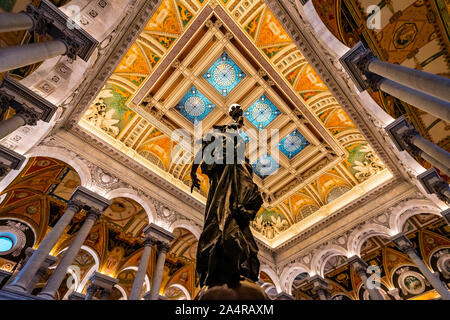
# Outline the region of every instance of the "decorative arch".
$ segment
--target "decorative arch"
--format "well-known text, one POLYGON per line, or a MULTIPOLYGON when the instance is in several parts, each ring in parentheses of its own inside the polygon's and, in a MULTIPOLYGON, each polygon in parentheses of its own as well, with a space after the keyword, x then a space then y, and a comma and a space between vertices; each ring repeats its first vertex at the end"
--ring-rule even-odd
POLYGON ((314 6, 313 1, 308 1, 305 5, 301 6, 300 0, 295 0, 295 3, 300 12, 304 12, 304 17, 308 20, 310 24, 316 33, 320 38, 324 44, 327 44, 328 48, 333 52, 339 57, 345 54, 350 48, 343 44, 328 28, 323 22, 316 10, 314 6))
POLYGON ((87 188, 91 188, 92 184, 92 177, 89 168, 86 163, 69 151, 63 148, 54 147, 46 146, 38 146, 26 154, 27 157, 50 157, 64 162, 71 166, 75 170, 79 176, 81 181, 81 185, 87 188))
POLYGON ((156 211, 155 210, 152 205, 142 199, 135 190, 126 188, 119 188, 111 191, 105 194, 106 198, 111 200, 112 199, 121 197, 125 198, 129 198, 135 201, 139 204, 140 204, 147 214, 149 222, 150 223, 157 221, 156 211))
POLYGON ((341 255, 343 256, 347 256, 348 252, 343 248, 339 246, 335 245, 332 245, 328 246, 324 249, 318 252, 313 256, 311 264, 311 268, 315 273, 316 274, 322 276, 320 277, 324 277, 324 271, 326 264, 330 258, 341 255))
POLYGON ((281 293, 282 292, 282 288, 279 276, 277 274, 273 269, 266 265, 262 265, 260 269, 260 272, 263 272, 267 274, 273 282, 276 289, 277 293, 281 293))
POLYGON ((168 229, 169 229, 170 232, 172 232, 177 228, 182 228, 187 230, 193 234, 198 241, 200 237, 202 231, 199 226, 191 222, 187 222, 186 220, 177 220, 171 224, 168 229))
POLYGON ((292 285, 294 280, 298 274, 305 272, 309 274, 311 277, 311 271, 304 265, 300 263, 295 263, 290 265, 285 267, 285 268, 281 274, 280 278, 281 286, 282 291, 292 295, 292 285))
POLYGON ((440 213, 441 211, 440 209, 429 201, 424 199, 412 199, 398 205, 391 209, 391 212, 389 218, 389 224, 390 228, 396 233, 401 233, 405 224, 408 219, 415 215, 422 214, 432 214, 437 216, 442 217, 440 213))
POLYGON ((395 234, 392 230, 388 228, 381 225, 373 224, 368 224, 353 231, 350 235, 347 244, 348 253, 347 254, 348 257, 355 255, 360 255, 361 248, 365 241, 370 238, 376 236, 389 237, 395 234))

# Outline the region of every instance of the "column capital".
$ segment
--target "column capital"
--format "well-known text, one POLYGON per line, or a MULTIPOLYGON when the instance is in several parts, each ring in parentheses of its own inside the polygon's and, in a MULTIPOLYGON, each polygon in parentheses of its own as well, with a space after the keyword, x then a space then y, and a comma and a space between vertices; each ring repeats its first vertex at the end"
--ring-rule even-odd
POLYGON ((170 243, 166 242, 158 242, 157 245, 159 251, 165 253, 167 253, 170 249, 171 246, 170 243))
POLYGON ((318 275, 315 275, 307 280, 309 281, 307 282, 311 283, 316 290, 319 289, 328 290, 329 286, 329 283, 322 277, 318 275))
POLYGON ((17 170, 21 167, 24 162, 26 158, 23 156, 1 145, 0 146, 0 168, 6 169, 17 170))
POLYGON ((29 126, 35 126, 40 119, 40 113, 33 109, 30 109, 26 108, 22 105, 15 108, 16 111, 16 115, 20 117, 24 120, 25 124, 29 126))
POLYGON ((368 267, 368 264, 359 257, 360 256, 355 255, 349 258, 348 259, 348 264, 352 266, 358 274, 362 272, 363 272, 365 275, 368 267))
POLYGON ((364 91, 371 86, 367 78, 368 73, 368 65, 377 58, 371 51, 365 48, 362 42, 359 42, 339 59, 340 62, 351 78, 360 92, 364 91))
POLYGON ((75 189, 68 203, 72 202, 76 205, 82 205, 85 210, 89 212, 92 212, 96 214, 100 214, 104 212, 110 205, 111 201, 91 191, 84 187, 80 186, 75 189))
POLYGON ((446 195, 446 191, 449 190, 449 185, 442 178, 433 167, 417 176, 417 178, 420 182, 426 191, 430 194, 436 194, 440 200, 449 204, 450 200, 446 195))
POLYGON ((415 250, 413 243, 407 238, 405 234, 401 233, 398 234, 391 237, 391 241, 396 245, 398 249, 405 253, 409 253, 413 252, 416 253, 415 250))
POLYGON ((168 244, 173 240, 175 239, 175 235, 169 231, 153 223, 152 223, 148 225, 148 226, 144 228, 143 233, 148 237, 152 238, 158 245, 158 247, 162 244, 168 244))
POLYGON ((405 116, 401 116, 384 128, 393 141, 396 146, 399 150, 399 151, 403 151, 411 148, 410 143, 413 137, 419 135, 415 128, 411 126, 405 116))
POLYGON ((9 76, 7 74, 3 79, 0 89, 0 97, 2 97, 2 103, 7 103, 9 107, 13 107, 18 115, 24 117, 25 122, 33 122, 39 120, 46 122, 50 121, 57 109, 57 107, 31 90, 9 76), (29 113, 29 116, 24 115, 29 113))
POLYGON ((67 46, 67 55, 72 59, 76 59, 77 56, 87 62, 99 42, 67 16, 57 7, 47 0, 41 0, 38 6, 36 7, 29 5, 25 13, 33 20, 33 31, 42 34, 48 34, 55 39, 60 40, 67 46))
POLYGON ((110 292, 111 292, 112 289, 114 285, 116 285, 119 281, 118 279, 114 278, 111 277, 98 272, 94 272, 94 274, 90 277, 91 285, 96 286, 98 290, 99 289, 106 290, 110 292))

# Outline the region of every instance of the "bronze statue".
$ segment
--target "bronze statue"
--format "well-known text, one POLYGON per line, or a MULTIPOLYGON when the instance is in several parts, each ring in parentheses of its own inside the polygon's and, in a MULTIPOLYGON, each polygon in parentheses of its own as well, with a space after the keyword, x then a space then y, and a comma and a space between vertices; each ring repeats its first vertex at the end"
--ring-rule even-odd
POLYGON ((245 155, 245 143, 239 132, 243 125, 243 112, 239 105, 232 105, 230 109, 230 116, 235 120, 231 125, 223 126, 213 126, 214 132, 202 138, 202 149, 196 156, 191 170, 192 186, 191 191, 196 187, 200 187, 196 172, 200 164, 201 171, 209 177, 210 188, 206 205, 204 226, 198 245, 196 270, 199 276, 201 286, 210 288, 225 285, 229 288, 235 288, 246 279, 257 282, 259 274, 258 248, 250 229, 249 224, 255 217, 263 202, 258 187, 253 181, 253 169, 245 155), (208 153, 208 148, 216 141, 216 148, 208 153), (208 161, 207 157, 212 157, 215 161, 208 161), (221 140, 219 149, 217 139, 221 140), (234 152, 231 156, 230 151, 234 152))

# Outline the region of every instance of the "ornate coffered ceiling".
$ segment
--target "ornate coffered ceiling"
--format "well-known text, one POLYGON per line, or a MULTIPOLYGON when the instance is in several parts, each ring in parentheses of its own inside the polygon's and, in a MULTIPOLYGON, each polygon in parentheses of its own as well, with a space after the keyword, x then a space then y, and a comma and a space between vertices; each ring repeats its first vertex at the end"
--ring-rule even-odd
MULTIPOLYGON (((268 8, 262 0, 164 0, 78 123, 80 127, 94 138, 105 142, 140 163, 184 192, 189 194, 189 176, 191 155, 178 148, 181 144, 170 137, 175 129, 183 129, 192 135, 199 122, 204 133, 214 125, 231 123, 231 118, 227 115, 229 104, 240 103, 246 112, 244 130, 247 141, 246 150, 248 156, 252 154, 252 139, 256 140, 261 129, 279 129, 279 137, 270 139, 265 150, 254 164, 256 174, 254 180, 260 187, 266 202, 252 225, 256 236, 270 246, 275 246, 295 235, 301 229, 323 219, 387 181, 392 176, 268 8), (260 165, 269 160, 274 164, 268 169, 260 165), (174 161, 181 158, 188 160, 185 164, 174 161)), ((192 194, 194 198, 205 203, 208 186, 207 176, 202 176, 201 190, 192 194)))

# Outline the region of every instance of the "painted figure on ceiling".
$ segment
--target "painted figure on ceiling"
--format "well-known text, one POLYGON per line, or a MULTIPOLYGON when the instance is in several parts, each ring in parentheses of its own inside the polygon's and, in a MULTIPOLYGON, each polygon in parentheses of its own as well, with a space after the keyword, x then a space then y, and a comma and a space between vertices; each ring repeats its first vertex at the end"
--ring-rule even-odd
POLYGON ((253 172, 252 167, 245 155, 245 142, 239 133, 243 125, 243 112, 240 106, 236 104, 230 107, 230 115, 234 121, 231 125, 213 127, 214 131, 205 135, 202 140, 202 147, 195 157, 191 172, 192 184, 191 190, 201 187, 196 173, 199 165, 203 174, 208 174, 210 185, 206 206, 204 227, 198 243, 196 270, 199 276, 201 286, 211 286, 226 284, 231 287, 243 280, 257 281, 259 273, 258 248, 250 229, 249 224, 255 217, 263 202, 258 187, 253 181, 253 172))

